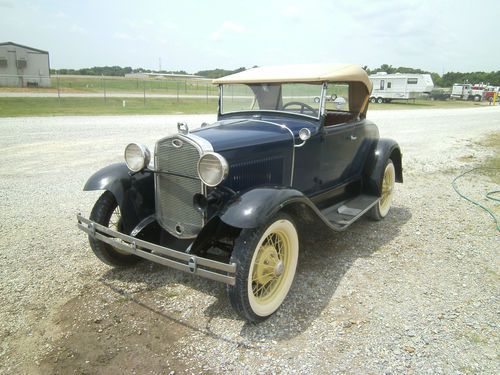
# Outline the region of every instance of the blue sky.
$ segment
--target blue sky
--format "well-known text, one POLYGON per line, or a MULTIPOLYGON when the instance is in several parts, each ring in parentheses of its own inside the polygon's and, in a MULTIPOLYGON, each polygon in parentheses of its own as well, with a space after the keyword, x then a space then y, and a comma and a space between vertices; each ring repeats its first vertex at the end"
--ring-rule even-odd
POLYGON ((283 1, 279 0, 163 1, 28 1, 0 0, 0 42, 11 41, 50 51, 51 68, 77 68, 107 65, 116 65, 158 69, 160 57, 163 69, 174 70, 182 69, 192 73, 202 69, 247 67, 272 64, 342 62, 356 63, 374 68, 386 63, 395 66, 416 67, 440 73, 454 71, 500 70, 500 1, 482 2, 455 0, 413 0, 389 1, 333 0, 283 1))

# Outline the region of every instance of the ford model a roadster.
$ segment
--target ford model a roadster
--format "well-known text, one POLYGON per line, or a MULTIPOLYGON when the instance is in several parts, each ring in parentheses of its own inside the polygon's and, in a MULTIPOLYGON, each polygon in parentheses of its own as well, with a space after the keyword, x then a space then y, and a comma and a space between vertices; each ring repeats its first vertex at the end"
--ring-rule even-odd
POLYGON ((113 164, 95 173, 86 184, 83 190, 103 190, 88 219, 78 214, 78 226, 89 235, 90 246, 99 259, 112 266, 129 266, 145 259, 227 284, 229 300, 238 314, 253 323, 274 314, 285 299, 293 281, 298 258, 300 240, 297 228, 305 218, 318 221, 335 231, 342 231, 365 214, 376 220, 384 219, 391 206, 395 183, 403 180, 400 148, 394 140, 380 138, 376 125, 365 119, 372 85, 365 71, 355 65, 308 65, 255 68, 215 80, 220 89, 218 121, 189 132, 187 124, 178 124, 178 134, 158 140, 153 155, 143 144, 131 143, 125 149, 125 163, 113 164))

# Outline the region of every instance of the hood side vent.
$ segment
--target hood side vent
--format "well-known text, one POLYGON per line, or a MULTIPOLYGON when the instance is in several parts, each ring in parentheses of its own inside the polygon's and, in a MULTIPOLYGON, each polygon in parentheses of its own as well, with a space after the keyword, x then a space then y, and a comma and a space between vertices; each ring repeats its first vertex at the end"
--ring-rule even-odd
POLYGON ((282 156, 275 156, 259 159, 236 163, 231 165, 229 169, 230 171, 227 180, 227 185, 236 191, 243 190, 250 187, 269 184, 274 184, 283 185, 283 170, 284 160, 282 156))

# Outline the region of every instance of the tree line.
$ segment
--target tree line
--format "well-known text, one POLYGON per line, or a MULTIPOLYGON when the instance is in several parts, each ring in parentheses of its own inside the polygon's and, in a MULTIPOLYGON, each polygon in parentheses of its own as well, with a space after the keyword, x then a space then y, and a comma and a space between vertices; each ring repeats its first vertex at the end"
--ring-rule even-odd
MULTIPOLYGON (((378 72, 385 72, 389 74, 398 73, 402 73, 430 74, 436 87, 450 87, 455 83, 486 83, 500 87, 500 71, 485 72, 481 71, 477 72, 447 72, 441 76, 437 73, 431 72, 416 68, 404 67, 394 67, 388 64, 382 64, 379 68, 371 69, 366 66, 364 68, 368 74, 374 74, 378 72)), ((104 66, 102 67, 97 67, 78 69, 51 69, 51 74, 72 75, 121 76, 132 73, 150 73, 173 74, 188 74, 185 70, 173 71, 163 70, 159 71, 147 69, 115 66, 104 66)), ((245 66, 234 70, 219 69, 201 70, 193 74, 203 77, 213 79, 246 70, 245 66)))
POLYGON ((50 69, 51 74, 68 75, 79 75, 102 76, 125 76, 125 74, 136 73, 150 73, 173 74, 189 74, 183 70, 179 71, 171 71, 163 70, 159 71, 147 69, 139 68, 134 69, 130 67, 110 66, 105 66, 101 67, 96 67, 77 69, 50 69))
MULTIPOLYGON (((51 74, 68 75, 78 75, 101 76, 125 76, 125 74, 138 73, 180 74, 190 74, 183 70, 174 71, 164 70, 154 70, 141 68, 137 68, 114 66, 105 66, 101 67, 96 67, 77 69, 51 69, 51 74)), ((245 66, 234 70, 217 69, 204 70, 194 73, 194 75, 198 75, 204 77, 213 79, 221 77, 246 70, 245 66)))

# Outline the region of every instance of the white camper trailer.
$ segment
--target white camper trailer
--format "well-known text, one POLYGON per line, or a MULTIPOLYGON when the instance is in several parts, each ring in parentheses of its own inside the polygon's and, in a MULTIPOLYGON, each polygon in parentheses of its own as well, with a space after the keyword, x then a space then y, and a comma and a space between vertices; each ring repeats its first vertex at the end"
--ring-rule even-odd
POLYGON ((382 72, 369 76, 374 88, 370 97, 370 103, 378 103, 389 102, 392 100, 403 100, 414 99, 421 96, 425 93, 430 93, 434 86, 432 79, 430 74, 405 74, 399 73, 393 74, 389 74, 382 72))

